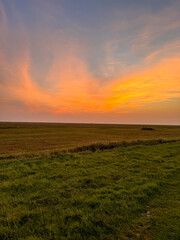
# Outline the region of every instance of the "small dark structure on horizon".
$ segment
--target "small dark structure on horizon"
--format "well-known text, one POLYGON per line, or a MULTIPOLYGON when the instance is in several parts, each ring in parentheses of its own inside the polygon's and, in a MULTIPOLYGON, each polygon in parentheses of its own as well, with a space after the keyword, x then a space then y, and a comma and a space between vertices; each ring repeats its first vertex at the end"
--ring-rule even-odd
POLYGON ((156 130, 154 128, 150 127, 145 127, 141 128, 141 130, 156 130))

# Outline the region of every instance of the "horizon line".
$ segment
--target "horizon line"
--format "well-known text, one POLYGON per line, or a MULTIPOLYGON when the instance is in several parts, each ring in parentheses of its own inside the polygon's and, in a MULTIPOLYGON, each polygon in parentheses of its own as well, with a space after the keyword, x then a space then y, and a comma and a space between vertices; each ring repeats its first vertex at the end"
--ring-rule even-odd
POLYGON ((36 121, 0 121, 0 125, 2 123, 27 123, 27 124, 31 123, 35 123, 39 124, 37 123, 46 124, 85 124, 83 125, 87 124, 88 126, 88 124, 95 125, 140 125, 157 126, 179 126, 180 128, 180 124, 159 124, 143 123, 106 123, 100 122, 102 123, 84 122, 52 122, 36 121))

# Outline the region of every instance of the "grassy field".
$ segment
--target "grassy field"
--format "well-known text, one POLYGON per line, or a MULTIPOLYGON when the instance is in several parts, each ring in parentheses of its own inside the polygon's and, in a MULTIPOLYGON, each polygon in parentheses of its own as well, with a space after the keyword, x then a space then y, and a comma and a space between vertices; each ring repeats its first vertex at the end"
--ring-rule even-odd
POLYGON ((150 126, 156 130, 148 131, 141 130, 142 126, 114 125, 56 124, 34 124, 0 123, 0 138, 1 144, 0 159, 0 239, 23 239, 34 240, 38 239, 87 240, 128 240, 132 239, 151 240, 178 240, 180 235, 180 183, 179 179, 180 167, 180 141, 158 144, 163 142, 150 142, 151 139, 164 139, 168 140, 179 139, 180 127, 160 126, 150 126), (61 153, 62 149, 74 148, 94 143, 103 143, 107 144, 112 141, 119 141, 148 140, 149 145, 139 145, 122 147, 100 151, 97 147, 96 152, 61 153), (40 151, 39 155, 33 153, 40 151))
POLYGON ((180 126, 151 126, 155 131, 149 131, 141 130, 145 125, 128 125, 86 124, 52 124, 48 123, 44 124, 40 123, 0 123, 0 154, 7 154, 16 153, 48 151, 73 148, 78 146, 87 145, 94 143, 103 143, 116 142, 127 141, 140 140, 163 139, 180 139, 180 126))

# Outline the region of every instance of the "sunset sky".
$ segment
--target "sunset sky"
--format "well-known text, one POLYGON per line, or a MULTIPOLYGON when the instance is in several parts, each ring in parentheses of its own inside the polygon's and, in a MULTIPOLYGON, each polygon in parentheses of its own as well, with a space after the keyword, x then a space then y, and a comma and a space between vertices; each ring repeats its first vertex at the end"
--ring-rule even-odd
POLYGON ((32 121, 55 122, 74 122, 105 123, 180 124, 180 0, 170 0, 31 0, 0 0, 0 121, 32 121))

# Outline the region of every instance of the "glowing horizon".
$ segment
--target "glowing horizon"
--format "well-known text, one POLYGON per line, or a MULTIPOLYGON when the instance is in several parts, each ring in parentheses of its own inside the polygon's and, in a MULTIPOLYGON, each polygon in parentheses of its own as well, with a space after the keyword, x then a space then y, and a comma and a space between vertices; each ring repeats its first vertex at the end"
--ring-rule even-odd
POLYGON ((18 0, 0 0, 0 113, 0 121, 32 121, 55 122, 132 123, 167 124, 180 124, 180 18, 179 14, 180 2, 176 1, 153 1, 147 4, 140 0, 128 0, 127 2, 114 0, 86 1, 78 0, 74 1, 56 0, 33 0, 29 3, 18 0))

